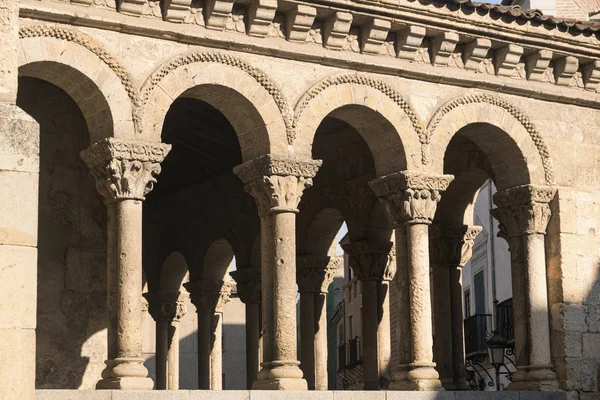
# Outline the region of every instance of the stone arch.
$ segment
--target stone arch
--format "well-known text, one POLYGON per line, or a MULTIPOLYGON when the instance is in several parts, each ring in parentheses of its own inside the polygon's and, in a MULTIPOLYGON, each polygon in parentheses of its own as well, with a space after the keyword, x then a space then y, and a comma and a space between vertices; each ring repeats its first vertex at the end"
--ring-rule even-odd
POLYGON ((202 274, 202 278, 205 279, 227 280, 230 278, 225 276, 229 267, 235 256, 233 248, 229 241, 223 238, 221 238, 212 242, 208 248, 204 256, 202 274))
POLYGON ((19 75, 42 79, 56 85, 72 97, 81 110, 86 120, 90 134, 90 141, 95 142, 107 137, 130 137, 139 131, 138 117, 139 95, 133 79, 130 74, 108 50, 94 39, 83 33, 55 26, 36 25, 21 28, 19 32, 20 42, 19 75))
POLYGON ((318 256, 335 255, 330 253, 332 246, 335 247, 335 240, 340 229, 345 221, 343 214, 335 208, 328 207, 320 210, 312 219, 306 230, 306 239, 304 243, 303 249, 298 249, 298 253, 318 256))
POLYGON ((189 269, 186 258, 182 253, 176 251, 169 254, 164 261, 161 268, 159 285, 161 290, 169 290, 176 291, 180 290, 182 284, 189 269))
POLYGON ((287 153, 288 139, 290 137, 292 112, 288 102, 279 88, 265 73, 240 59, 226 54, 214 52, 195 52, 177 56, 156 69, 144 84, 141 92, 143 128, 150 140, 160 140, 162 125, 171 103, 180 96, 193 97, 206 102, 223 113, 235 130, 241 147, 243 162, 267 153, 287 153))
POLYGON ((328 116, 338 118, 349 124, 359 132, 372 152, 378 177, 384 175, 406 169, 420 167, 419 156, 421 149, 421 144, 425 139, 425 129, 421 120, 411 104, 397 91, 381 80, 358 74, 348 74, 328 77, 312 86, 309 90, 305 92, 296 105, 294 112, 294 150, 299 154, 310 156, 313 140, 320 123, 328 116))
MULTIPOLYGON (((475 92, 460 96, 451 100, 438 109, 429 121, 427 128, 427 150, 424 154, 424 163, 430 161, 436 170, 442 171, 445 151, 455 134, 475 126, 486 127, 495 133, 495 140, 503 140, 511 149, 511 153, 503 156, 515 157, 524 162, 526 174, 525 183, 532 183, 546 185, 552 185, 554 181, 552 162, 548 149, 541 135, 531 120, 515 106, 500 97, 491 94, 475 92)), ((471 135, 470 139, 479 145, 486 139, 471 135)))

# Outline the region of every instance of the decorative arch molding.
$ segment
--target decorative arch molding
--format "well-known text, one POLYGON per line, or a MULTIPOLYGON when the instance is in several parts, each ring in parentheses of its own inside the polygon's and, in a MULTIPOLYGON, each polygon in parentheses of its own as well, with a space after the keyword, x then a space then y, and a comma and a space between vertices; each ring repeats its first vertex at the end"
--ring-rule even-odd
MULTIPOLYGON (((133 77, 125 67, 100 43, 85 33, 60 27, 47 25, 33 25, 19 28, 19 39, 38 38, 51 38, 73 43, 86 49, 94 55, 112 71, 117 78, 125 92, 131 105, 131 118, 136 133, 141 133, 140 97, 133 77)), ((122 99, 115 99, 115 107, 122 107, 122 99)))
MULTIPOLYGON (((291 144, 293 136, 292 122, 293 116, 293 111, 288 101, 279 87, 268 75, 258 68, 239 58, 231 55, 219 52, 193 52, 177 56, 164 64, 157 69, 147 78, 142 87, 141 94, 141 100, 142 108, 145 112, 148 103, 156 87, 164 81, 166 77, 181 67, 197 63, 214 63, 232 67, 248 75, 266 91, 276 106, 285 126, 285 132, 287 140, 287 144, 291 144)), ((193 89, 189 87, 187 89, 193 89)))
MULTIPOLYGON (((426 155, 423 162, 426 162, 429 151, 429 146, 434 135, 447 115, 459 107, 474 104, 487 104, 499 108, 511 116, 525 129, 536 148, 542 163, 546 182, 549 186, 554 184, 554 176, 553 165, 548 148, 534 123, 516 106, 498 96, 486 93, 478 92, 464 94, 451 100, 446 103, 434 113, 427 126, 426 137, 427 149, 424 154, 426 155)), ((472 123, 481 122, 488 122, 483 120, 473 120, 472 123)))
MULTIPOLYGON (((335 111, 339 107, 350 105, 362 105, 383 115, 397 131, 398 139, 400 139, 405 150, 408 164, 411 153, 410 139, 406 137, 400 137, 401 130, 397 129, 399 124, 409 125, 414 132, 417 140, 422 148, 426 143, 426 131, 423 122, 410 102, 398 91, 382 80, 362 74, 343 74, 328 77, 316 83, 303 94, 296 104, 294 111, 294 119, 293 123, 294 133, 294 142, 297 138, 298 134, 305 123, 306 113, 313 103, 330 88, 337 88, 340 92, 339 98, 335 100, 338 104, 327 112, 335 111), (379 93, 376 99, 365 96, 361 99, 357 98, 358 90, 355 94, 351 87, 364 87, 379 93), (382 103, 381 98, 387 99, 394 106, 385 108, 382 103), (402 114, 397 124, 391 121, 395 114, 402 114), (347 96, 342 96, 341 91, 345 91, 344 87, 348 87, 347 96), (408 123, 401 121, 400 119, 406 119, 408 123)), ((302 143, 308 139, 303 138, 302 143)), ((310 137, 314 137, 314 131, 310 137)))

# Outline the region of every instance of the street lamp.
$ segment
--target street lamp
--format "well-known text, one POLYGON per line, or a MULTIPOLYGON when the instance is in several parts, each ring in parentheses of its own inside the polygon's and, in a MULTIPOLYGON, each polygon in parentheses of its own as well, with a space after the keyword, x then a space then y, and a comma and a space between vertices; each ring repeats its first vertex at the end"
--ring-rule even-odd
POLYGON ((500 369, 504 364, 504 360, 505 350, 507 346, 507 340, 498 333, 500 332, 494 332, 494 335, 489 338, 487 342, 489 359, 490 364, 494 366, 496 375, 496 390, 500 392, 500 384, 499 379, 500 373, 500 369))

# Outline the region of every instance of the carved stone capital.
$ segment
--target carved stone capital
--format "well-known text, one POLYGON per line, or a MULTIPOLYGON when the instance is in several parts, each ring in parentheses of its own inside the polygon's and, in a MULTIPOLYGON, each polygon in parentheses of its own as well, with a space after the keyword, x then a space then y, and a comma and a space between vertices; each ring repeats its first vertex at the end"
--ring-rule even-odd
POLYGON ((462 268, 471 257, 474 241, 477 235, 482 231, 482 227, 478 226, 464 226, 458 229, 451 229, 435 224, 430 227, 429 233, 431 264, 434 265, 455 268, 462 268))
POLYGON ((308 292, 325 294, 334 277, 337 270, 342 265, 342 258, 338 257, 303 255, 297 257, 297 282, 300 292, 308 292))
POLYGON ((342 246, 344 250, 350 257, 350 265, 357 276, 359 280, 382 280, 394 275, 394 271, 389 269, 390 265, 390 251, 392 247, 392 242, 380 242, 363 240, 365 241, 352 242, 342 246))
POLYGON ((545 234, 546 230, 551 214, 549 203, 553 200, 557 189, 530 185, 524 185, 511 188, 498 192, 494 196, 494 202, 498 207, 490 211, 499 222, 500 236, 506 239, 515 236, 530 234, 545 234))
POLYGON ((261 275, 260 269, 256 268, 247 268, 243 269, 239 269, 230 273, 230 274, 236 283, 237 289, 237 293, 241 301, 246 304, 260 304, 262 298, 261 275))
POLYGON ((190 294, 191 300, 199 312, 214 313, 222 313, 224 306, 230 299, 231 292, 233 288, 234 284, 231 282, 217 280, 208 279, 204 280, 196 280, 183 284, 190 294))
POLYGON ((156 292, 149 292, 143 294, 148 303, 148 311, 155 321, 159 321, 160 320, 177 322, 181 320, 187 311, 186 303, 189 297, 188 293, 176 291, 164 291, 160 290, 156 292))
POLYGON ((312 185, 312 179, 316 174, 321 164, 321 160, 303 160, 271 155, 267 155, 254 159, 234 168, 234 172, 245 184, 245 190, 255 198, 259 212, 261 216, 271 213, 284 212, 298 212, 297 208, 304 190, 312 185))
POLYGON ((160 173, 160 165, 172 147, 167 144, 137 141, 112 138, 107 138, 96 143, 80 153, 82 159, 90 169, 96 183, 97 190, 104 198, 107 203, 123 199, 145 200, 145 195, 151 191, 156 180, 156 176, 160 173))
POLYGON ((454 178, 452 175, 433 175, 416 172, 401 171, 369 182, 370 186, 377 196, 384 204, 389 218, 395 225, 410 224, 430 224, 434 217, 437 205, 441 198, 441 193, 446 190, 454 178))

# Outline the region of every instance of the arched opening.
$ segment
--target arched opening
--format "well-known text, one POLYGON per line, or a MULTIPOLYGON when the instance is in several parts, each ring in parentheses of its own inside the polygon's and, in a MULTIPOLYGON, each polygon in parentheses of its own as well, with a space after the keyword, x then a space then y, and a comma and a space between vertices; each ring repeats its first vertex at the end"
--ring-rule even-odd
MULTIPOLYGON (((519 145, 510 134, 493 125, 485 123, 471 123, 459 129, 449 142, 444 155, 444 173, 456 176, 438 205, 434 222, 430 228, 430 248, 434 325, 434 358, 442 383, 447 390, 496 390, 497 385, 504 390, 515 373, 517 365, 526 359, 526 337, 519 338, 518 330, 527 335, 528 318, 524 315, 519 317, 522 325, 515 329, 513 306, 513 284, 517 281, 522 289, 525 278, 525 265, 521 263, 516 270, 514 262, 523 245, 499 238, 498 222, 490 212, 494 207, 494 194, 498 191, 530 184, 540 184, 536 180, 539 175, 535 170, 536 155, 524 155, 525 145, 519 145), (494 332, 501 335, 509 342, 498 382, 488 356, 487 340, 494 332), (515 246, 509 253, 509 243, 515 246), (447 346, 450 339, 453 346, 447 346)), ((517 310, 525 306, 525 298, 515 295, 517 310)))
MULTIPOLYGON (((260 226, 254 199, 244 191, 243 184, 232 171, 233 167, 242 163, 244 153, 252 144, 248 142, 247 130, 241 131, 243 122, 259 124, 260 116, 247 99, 232 89, 214 85, 201 85, 185 91, 172 104, 165 116, 162 131, 162 141, 172 145, 172 150, 162 164, 162 170, 155 188, 147 197, 144 207, 145 238, 144 243, 144 269, 156 269, 155 260, 170 249, 178 249, 188 259, 189 275, 184 285, 190 297, 190 309, 181 322, 180 361, 187 364, 179 370, 179 389, 244 389, 246 374, 240 354, 245 354, 245 315, 244 306, 229 273, 249 266, 252 255, 252 247, 260 226)), ((163 288, 168 276, 153 274, 158 277, 156 286, 163 288)))
POLYGON ((38 215, 37 227, 38 249, 36 353, 36 388, 89 389, 94 387, 104 367, 104 351, 106 344, 106 209, 89 176, 89 171, 79 157, 79 152, 88 147, 95 135, 110 136, 112 129, 112 119, 106 100, 95 84, 83 74, 71 67, 53 62, 36 62, 20 67, 17 105, 39 122, 40 137, 20 139, 30 141, 32 159, 22 161, 37 164, 37 147, 39 142, 39 191, 28 212, 38 215), (99 125, 89 108, 82 102, 84 97, 94 102, 104 121, 99 125), (78 78, 70 82, 69 91, 65 87, 66 82, 58 79, 66 76, 78 78))

